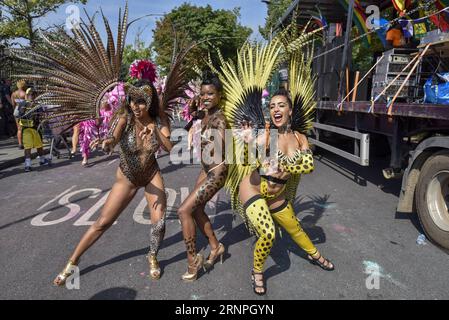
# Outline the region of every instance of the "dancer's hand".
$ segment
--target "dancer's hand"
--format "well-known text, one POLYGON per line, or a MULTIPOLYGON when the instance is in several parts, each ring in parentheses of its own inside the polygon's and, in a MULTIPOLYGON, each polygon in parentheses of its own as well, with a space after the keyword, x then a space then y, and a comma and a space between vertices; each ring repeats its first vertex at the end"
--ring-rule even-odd
POLYGON ((196 97, 188 101, 189 111, 189 112, 192 116, 198 109, 199 101, 199 97, 196 97))
POLYGON ((102 148, 104 152, 109 154, 110 155, 112 154, 114 147, 115 138, 109 138, 105 140, 104 140, 102 144, 102 148))
POLYGON ((255 138, 254 130, 253 127, 252 122, 243 121, 241 125, 240 129, 235 129, 234 132, 238 137, 246 143, 248 143, 252 142, 255 138))
POLYGON ((91 150, 95 150, 102 141, 98 138, 94 139, 89 145, 89 147, 91 150))
POLYGON ((140 139, 143 141, 150 140, 150 139, 154 133, 156 128, 154 123, 151 123, 145 127, 144 128, 139 134, 140 139))
POLYGON ((276 158, 267 158, 262 164, 261 169, 261 173, 265 175, 271 175, 269 176, 282 172, 282 168, 279 167, 279 164, 276 158))

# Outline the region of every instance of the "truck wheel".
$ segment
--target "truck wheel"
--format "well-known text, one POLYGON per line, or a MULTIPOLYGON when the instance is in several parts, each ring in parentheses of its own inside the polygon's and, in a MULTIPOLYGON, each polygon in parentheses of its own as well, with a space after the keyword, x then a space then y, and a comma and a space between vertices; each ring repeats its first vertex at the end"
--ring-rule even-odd
POLYGON ((417 185, 415 196, 418 216, 421 224, 427 236, 436 243, 442 247, 449 249, 449 158, 449 151, 441 151, 428 158, 422 167, 420 176, 417 185))

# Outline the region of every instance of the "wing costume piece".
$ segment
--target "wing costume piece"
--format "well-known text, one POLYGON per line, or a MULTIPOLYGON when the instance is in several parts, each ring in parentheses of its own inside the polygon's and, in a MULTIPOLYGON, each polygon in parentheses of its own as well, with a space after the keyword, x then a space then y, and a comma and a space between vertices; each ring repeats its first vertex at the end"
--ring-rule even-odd
POLYGON ((170 119, 172 117, 173 111, 176 105, 179 103, 180 99, 184 100, 188 99, 186 92, 189 88, 187 77, 187 73, 189 69, 188 66, 184 63, 186 54, 189 52, 192 47, 190 47, 181 50, 173 57, 170 68, 165 81, 165 85, 160 97, 161 101, 161 105, 163 109, 170 119))
MULTIPOLYGON (((119 10, 118 28, 115 41, 109 22, 101 12, 107 36, 107 41, 102 40, 92 18, 87 15, 89 22, 81 21, 77 28, 72 29, 73 36, 61 31, 55 36, 42 35, 43 44, 30 49, 20 50, 13 50, 12 54, 27 66, 27 72, 16 76, 32 83, 38 95, 34 102, 34 106, 30 113, 42 107, 45 111, 43 121, 48 123, 52 128, 64 126, 70 126, 83 121, 95 119, 100 117, 100 110, 103 97, 119 84, 122 67, 123 54, 127 32, 129 27, 128 18, 128 3, 123 12, 119 10)), ((187 68, 183 62, 187 49, 174 55, 164 91, 161 98, 162 110, 169 114, 171 108, 179 97, 184 97, 184 91, 187 86, 186 72, 187 68)), ((128 83, 123 85, 127 96, 142 98, 149 104, 154 95, 150 86, 138 88, 128 83)), ((153 75, 155 70, 145 70, 144 75, 153 75)))
MULTIPOLYGON (((324 28, 320 28, 307 33, 308 24, 300 31, 291 23, 279 36, 284 47, 286 60, 289 61, 289 66, 288 87, 290 92, 293 105, 291 124, 291 130, 305 134, 311 129, 316 110, 315 89, 315 78, 312 74, 313 50, 314 36, 324 28)), ((285 194, 287 200, 293 203, 296 196, 298 186, 301 178, 301 174, 291 174, 286 186, 285 194)))
POLYGON ((57 37, 41 35, 45 44, 26 50, 15 50, 12 54, 28 65, 29 72, 16 76, 27 80, 34 85, 38 95, 34 103, 37 109, 42 106, 47 110, 43 118, 52 127, 71 125, 84 121, 100 117, 100 110, 103 96, 118 85, 121 70, 123 53, 128 26, 128 5, 126 5, 123 15, 119 10, 118 30, 115 44, 112 31, 106 18, 102 12, 102 16, 107 35, 106 47, 103 42, 92 19, 88 15, 89 25, 82 20, 78 28, 72 28, 73 37, 64 32, 59 32, 57 37))
MULTIPOLYGON (((295 27, 290 26, 265 46, 246 44, 239 50, 236 63, 221 61, 221 67, 212 71, 219 74, 224 87, 226 98, 225 115, 232 129, 240 130, 243 123, 251 122, 254 130, 256 139, 259 135, 264 134, 267 127, 262 108, 262 97, 263 91, 280 62, 285 61, 289 62, 289 86, 293 103, 293 109, 291 129, 295 131, 304 132, 310 129, 316 105, 314 101, 314 80, 311 75, 311 55, 304 52, 304 47, 311 43, 312 36, 320 30, 315 30, 311 33, 302 32, 298 34, 295 27)), ((234 134, 233 138, 234 156, 233 162, 229 167, 229 171, 225 187, 230 191, 233 210, 240 214, 251 233, 255 233, 246 217, 242 204, 239 199, 239 186, 242 180, 261 165, 260 161, 245 162, 248 158, 248 145, 234 134), (240 154, 244 154, 244 162, 240 161, 240 154)), ((286 193, 288 200, 293 200, 296 195, 296 191, 300 178, 300 174, 292 174, 287 182, 286 193)))

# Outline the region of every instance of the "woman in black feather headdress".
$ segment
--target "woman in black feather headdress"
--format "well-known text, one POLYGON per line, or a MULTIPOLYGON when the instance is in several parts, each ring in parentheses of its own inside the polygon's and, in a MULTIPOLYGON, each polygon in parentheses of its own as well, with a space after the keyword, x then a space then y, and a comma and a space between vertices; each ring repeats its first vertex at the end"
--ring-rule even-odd
POLYGON ((251 277, 254 292, 259 295, 264 295, 266 291, 263 275, 263 267, 275 240, 275 222, 286 230, 297 244, 308 253, 308 260, 326 270, 334 270, 334 265, 320 254, 300 225, 293 208, 292 203, 295 197, 301 174, 306 174, 314 171, 313 158, 305 133, 310 129, 315 107, 314 94, 314 83, 310 67, 311 60, 306 58, 302 51, 290 54, 281 55, 282 46, 278 39, 274 39, 266 46, 256 46, 247 43, 239 52, 237 63, 223 63, 221 67, 222 80, 228 97, 225 114, 234 132, 235 163, 230 166, 226 187, 230 190, 233 209, 239 213, 252 234, 256 235, 257 239, 254 250, 254 259, 251 277), (266 125, 262 109, 262 91, 279 62, 286 56, 289 60, 289 85, 290 93, 284 90, 276 92, 271 99, 269 105, 271 124, 266 125))

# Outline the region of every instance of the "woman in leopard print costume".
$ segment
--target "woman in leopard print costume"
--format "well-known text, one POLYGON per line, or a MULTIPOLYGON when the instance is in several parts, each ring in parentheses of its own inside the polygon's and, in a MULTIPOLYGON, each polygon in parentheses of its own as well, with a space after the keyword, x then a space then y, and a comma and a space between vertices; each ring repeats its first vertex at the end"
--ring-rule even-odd
MULTIPOLYGON (((159 106, 159 101, 154 85, 150 82, 142 80, 134 86, 129 84, 125 84, 125 92, 127 96, 127 101, 112 121, 109 138, 102 142, 103 150, 111 152, 116 144, 120 144, 120 164, 116 174, 116 181, 104 205, 100 216, 93 225, 89 228, 80 241, 63 271, 54 279, 54 285, 63 286, 72 268, 77 265, 82 254, 92 246, 117 219, 134 197, 140 188, 144 188, 151 215, 150 250, 148 257, 150 268, 150 276, 154 279, 159 279, 161 272, 156 256, 165 233, 165 221, 166 197, 164 184, 158 164, 155 158, 156 151, 162 146, 165 150, 170 151, 172 147, 170 140, 169 120, 159 106)), ((94 144, 101 142, 96 140, 94 144)))
POLYGON ((190 105, 191 113, 202 119, 201 142, 201 159, 202 169, 197 179, 193 192, 187 197, 178 210, 178 214, 181 222, 183 235, 187 250, 188 266, 187 272, 182 275, 182 279, 187 282, 196 280, 200 268, 209 269, 219 257, 223 260, 223 255, 225 251, 223 244, 219 243, 213 231, 211 222, 205 212, 205 206, 224 185, 226 180, 228 170, 224 155, 224 145, 226 125, 226 120, 220 105, 222 94, 222 86, 220 80, 211 73, 207 72, 203 76, 203 81, 201 87, 200 99, 191 101, 190 105), (209 241, 212 250, 206 262, 201 254, 197 254, 196 247, 196 225, 209 241), (213 152, 220 147, 222 152, 213 152), (201 110, 197 110, 199 101, 201 110))

